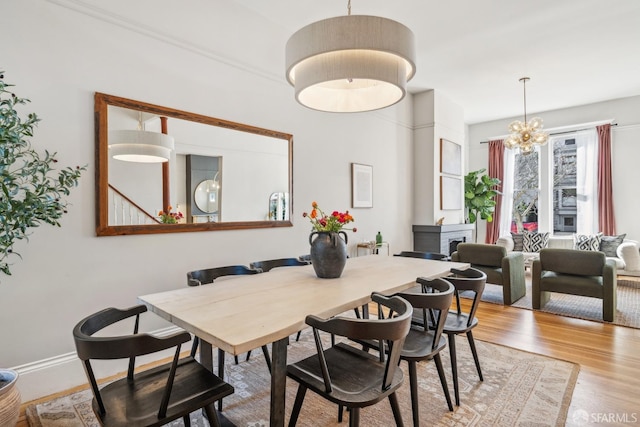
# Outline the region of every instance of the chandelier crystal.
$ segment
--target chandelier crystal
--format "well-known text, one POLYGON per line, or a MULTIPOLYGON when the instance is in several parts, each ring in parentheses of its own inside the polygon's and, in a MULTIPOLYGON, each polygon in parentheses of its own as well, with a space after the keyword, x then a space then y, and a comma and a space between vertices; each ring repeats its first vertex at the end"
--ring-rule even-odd
POLYGON ((519 148, 522 154, 527 155, 531 153, 536 145, 545 145, 548 141, 548 133, 543 131, 543 120, 537 116, 527 122, 526 103, 526 82, 531 78, 524 77, 518 80, 523 82, 524 98, 524 121, 513 121, 508 127, 510 134, 504 141, 505 147, 512 149, 519 148))

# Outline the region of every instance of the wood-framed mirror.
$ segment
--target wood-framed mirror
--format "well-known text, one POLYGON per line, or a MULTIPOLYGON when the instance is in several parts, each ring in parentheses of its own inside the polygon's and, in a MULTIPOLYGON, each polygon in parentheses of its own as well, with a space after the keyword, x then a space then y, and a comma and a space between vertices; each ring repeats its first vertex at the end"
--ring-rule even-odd
POLYGON ((293 179, 293 135, 101 93, 95 93, 96 177, 96 235, 102 236, 263 228, 291 226, 293 179), (286 219, 274 219, 266 203, 274 192, 286 194, 288 199, 286 219), (202 207, 203 191, 207 191, 207 205, 203 211, 202 207), (147 151, 154 156, 144 158, 147 151))

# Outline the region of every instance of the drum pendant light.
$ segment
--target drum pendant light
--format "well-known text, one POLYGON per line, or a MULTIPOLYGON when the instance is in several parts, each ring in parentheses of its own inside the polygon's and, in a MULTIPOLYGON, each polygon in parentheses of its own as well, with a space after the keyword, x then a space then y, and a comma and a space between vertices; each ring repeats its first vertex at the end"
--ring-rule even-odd
POLYGON ((361 15, 351 15, 349 0, 348 15, 326 19, 307 25, 292 35, 286 46, 286 78, 295 89, 296 101, 311 109, 330 112, 362 112, 384 108, 399 102, 406 95, 406 84, 415 75, 415 44, 413 32, 401 23, 381 17, 361 15))

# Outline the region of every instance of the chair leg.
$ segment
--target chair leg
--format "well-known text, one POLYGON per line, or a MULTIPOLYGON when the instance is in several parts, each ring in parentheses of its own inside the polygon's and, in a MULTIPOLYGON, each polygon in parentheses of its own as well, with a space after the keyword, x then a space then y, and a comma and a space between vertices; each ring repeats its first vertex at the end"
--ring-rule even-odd
POLYGON ((480 381, 483 381, 483 377, 477 352, 473 335, 472 336, 472 331, 468 331, 467 333, 467 337, 472 353, 479 377, 480 381))
POLYGON ((408 361, 409 374, 410 380, 410 389, 411 397, 412 415, 413 423, 414 427, 419 426, 419 403, 418 396, 417 373, 417 362, 413 361, 408 361))
POLYGON ((212 405, 206 405, 204 409, 209 422, 210 427, 221 427, 221 426, 217 413, 213 407, 212 405))
MULTIPOLYGON (((222 349, 218 349, 218 377, 222 380, 224 380, 224 371, 225 353, 222 349)), ((218 411, 222 411, 222 400, 221 398, 218 402, 218 411)))
POLYGON ((299 341, 301 335, 301 331, 298 331, 296 337, 296 341, 299 341))
POLYGON ((434 361, 436 365, 445 396, 449 410, 453 412, 453 407, 444 371, 440 355, 439 353, 434 356, 434 361))
POLYGON ((268 348, 265 344, 264 346, 261 347, 269 372, 270 374, 271 372, 271 360, 268 348))
MULTIPOLYGON (((250 359, 251 353, 251 349, 249 352, 248 350, 245 361, 249 361, 250 359)), ((236 360, 236 365, 237 363, 237 358, 236 360)))
POLYGON ((360 408, 358 407, 351 407, 349 413, 350 411, 349 418, 349 427, 357 427, 359 426, 360 414, 360 408))
POLYGON ((234 361, 237 366, 239 364, 239 360, 237 355, 234 355, 234 361))
POLYGON ((191 427, 190 418, 190 414, 186 414, 188 415, 183 416, 183 419, 184 427, 191 427))
POLYGON ((459 387, 457 365, 457 355, 455 341, 456 334, 448 334, 448 341, 450 357, 452 373, 452 377, 454 386, 454 394, 455 398, 456 406, 460 406, 459 391, 459 387))
POLYGON ((339 405, 338 408, 338 421, 340 424, 343 420, 344 405, 339 405))
POLYGON ((291 414, 289 422, 289 427, 295 427, 301 408, 307 389, 307 388, 302 385, 299 385, 294 404, 291 414))
POLYGON ((397 427, 402 427, 404 426, 396 393, 395 392, 389 395, 389 400, 396 424, 397 427))

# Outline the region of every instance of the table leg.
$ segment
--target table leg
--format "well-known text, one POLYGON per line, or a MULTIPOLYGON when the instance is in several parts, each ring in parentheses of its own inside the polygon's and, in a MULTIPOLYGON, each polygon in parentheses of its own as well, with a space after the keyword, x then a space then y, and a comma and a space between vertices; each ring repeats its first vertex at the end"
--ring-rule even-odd
POLYGON ((199 360, 200 364, 207 368, 209 371, 214 372, 213 367, 213 362, 212 345, 209 343, 201 339, 200 341, 200 345, 199 360))
POLYGON ((285 409, 286 374, 288 337, 275 341, 272 346, 271 390, 270 413, 270 427, 284 427, 285 409))
MULTIPOLYGON (((213 372, 213 360, 212 345, 209 343, 201 339, 200 341, 199 362, 203 366, 210 371, 213 372)), ((219 421, 222 427, 233 427, 236 426, 221 413, 222 407, 222 398, 218 403, 218 408, 217 412, 219 421)), ((206 419, 207 417, 204 409, 203 408, 203 415, 206 419)), ((222 380, 224 372, 222 370, 220 377, 222 380)))

